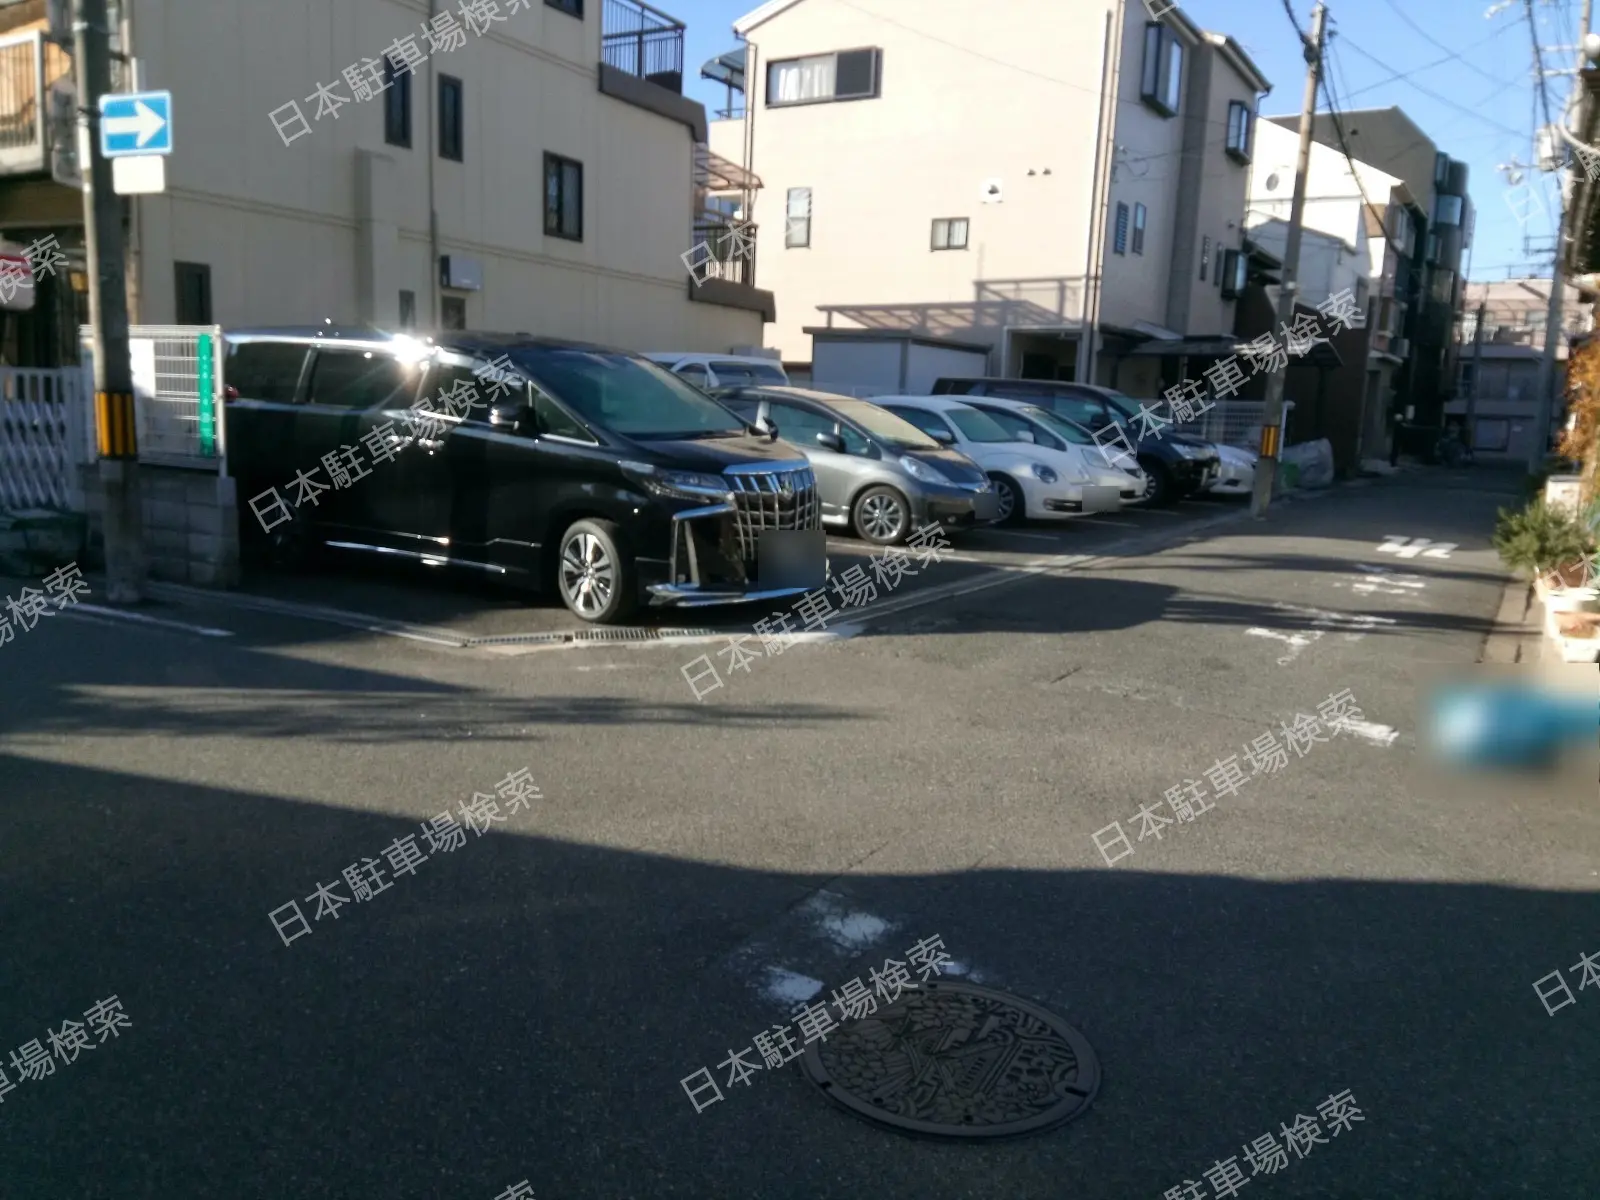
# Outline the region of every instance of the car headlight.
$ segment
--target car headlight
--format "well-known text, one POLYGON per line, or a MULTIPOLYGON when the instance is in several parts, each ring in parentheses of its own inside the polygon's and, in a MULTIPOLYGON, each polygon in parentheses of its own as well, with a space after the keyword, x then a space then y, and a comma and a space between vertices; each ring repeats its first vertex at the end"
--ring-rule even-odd
POLYGON ((1036 479, 1048 484, 1056 483, 1059 477, 1053 469, 1041 463, 1036 462, 1029 464, 1029 471, 1036 479))
POLYGON ((1180 455, 1186 459, 1197 459, 1203 456, 1204 451, 1197 447, 1183 444, 1174 443, 1175 448, 1180 455))
POLYGON ((620 466, 627 476, 655 496, 683 499, 724 499, 731 491, 728 480, 722 476, 703 473, 661 469, 652 464, 635 462, 622 462, 620 466))
POLYGON ((925 483, 934 484, 946 484, 950 481, 933 466, 907 455, 898 459, 899 465, 913 478, 925 483))

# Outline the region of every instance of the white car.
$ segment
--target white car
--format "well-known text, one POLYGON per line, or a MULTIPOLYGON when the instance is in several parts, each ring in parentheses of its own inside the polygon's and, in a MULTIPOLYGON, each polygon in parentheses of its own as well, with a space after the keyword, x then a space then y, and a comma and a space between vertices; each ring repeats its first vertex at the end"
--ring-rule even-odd
POLYGON ((998 524, 1017 523, 1025 519, 1058 520, 1084 513, 1114 511, 1121 507, 1121 487, 1098 484, 1082 447, 1071 445, 1059 451, 1019 439, 988 414, 962 401, 932 396, 876 396, 872 402, 915 425, 942 444, 961 451, 983 468, 995 484, 999 503, 998 524))
POLYGON ((790 380, 780 362, 775 359, 748 355, 724 354, 710 354, 695 352, 650 352, 642 356, 671 371, 703 390, 729 386, 788 385, 790 380))
POLYGON ((1020 439, 1045 448, 1065 450, 1073 447, 1081 452, 1094 484, 1117 488, 1123 507, 1145 502, 1151 481, 1133 459, 1125 454, 1112 455, 1083 427, 1042 407, 1022 400, 966 395, 961 401, 987 414, 1020 439), (1119 465, 1114 458, 1122 458, 1124 465, 1119 465))
POLYGON ((1219 473, 1217 479, 1206 489, 1210 495, 1251 495, 1254 489, 1255 467, 1258 456, 1255 452, 1218 443, 1215 448, 1219 457, 1219 473))

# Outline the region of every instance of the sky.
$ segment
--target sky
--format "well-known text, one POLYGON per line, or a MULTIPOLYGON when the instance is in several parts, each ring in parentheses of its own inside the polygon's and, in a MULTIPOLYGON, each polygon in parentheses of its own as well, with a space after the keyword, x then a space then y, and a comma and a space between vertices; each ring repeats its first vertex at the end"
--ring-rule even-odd
MULTIPOLYGON (((1329 6, 1329 75, 1339 110, 1398 107, 1447 154, 1470 165, 1469 192, 1478 211, 1468 274, 1475 281, 1549 274, 1556 233, 1557 177, 1526 168, 1534 158, 1534 129, 1545 123, 1534 82, 1534 39, 1526 0, 1336 0, 1329 6), (1523 165, 1523 181, 1513 186, 1502 166, 1523 165)), ((1264 117, 1299 113, 1306 71, 1300 44, 1282 0, 1187 0, 1180 6, 1200 27, 1234 37, 1274 86, 1259 109, 1264 117)), ((703 62, 737 45, 732 21, 759 6, 760 0, 652 0, 688 26, 684 90, 712 110, 725 105, 725 89, 697 78, 703 62)), ((1532 19, 1546 69, 1570 70, 1576 63, 1580 0, 1532 0, 1532 19)), ((917 0, 851 0, 856 8, 881 11, 903 25, 916 26, 917 0)), ((1552 121, 1560 122, 1574 77, 1567 74, 1547 76, 1546 89, 1552 121)), ((1288 0, 1302 29, 1311 28, 1309 0, 1288 0)), ((996 6, 1073 3, 1069 0, 972 0, 996 6)))

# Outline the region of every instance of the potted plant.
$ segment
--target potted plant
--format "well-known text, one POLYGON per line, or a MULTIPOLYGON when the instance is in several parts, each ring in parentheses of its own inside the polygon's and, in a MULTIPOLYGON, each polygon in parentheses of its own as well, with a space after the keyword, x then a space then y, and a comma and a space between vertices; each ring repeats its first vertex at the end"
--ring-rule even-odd
POLYGON ((1493 538, 1494 546, 1507 566, 1530 574, 1542 599, 1555 612, 1579 607, 1592 598, 1583 592, 1568 595, 1574 589, 1587 589, 1592 577, 1591 561, 1596 557, 1595 539, 1586 520, 1549 507, 1541 497, 1519 511, 1501 510, 1493 538))
POLYGON ((1600 661, 1600 614, 1589 612, 1566 612, 1555 615, 1556 632, 1563 660, 1570 663, 1587 663, 1600 661))

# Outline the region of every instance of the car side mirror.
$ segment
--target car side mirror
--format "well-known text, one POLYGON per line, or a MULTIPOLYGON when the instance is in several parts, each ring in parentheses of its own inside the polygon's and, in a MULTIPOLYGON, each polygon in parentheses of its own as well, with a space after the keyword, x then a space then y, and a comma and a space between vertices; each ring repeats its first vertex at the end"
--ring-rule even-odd
POLYGON ((934 440, 942 445, 949 446, 955 444, 955 438, 949 431, 941 429, 930 431, 930 435, 934 440))
POLYGON ((844 453, 844 439, 835 426, 835 431, 821 431, 815 435, 817 443, 825 448, 837 453, 844 453))
POLYGON ((1037 439, 1031 430, 1022 430, 1018 432, 1018 440, 1032 444, 1037 444, 1037 439))
POLYGON ((491 427, 516 434, 525 434, 532 429, 532 409, 526 401, 521 399, 507 399, 495 403, 490 406, 488 414, 488 422, 491 427))

